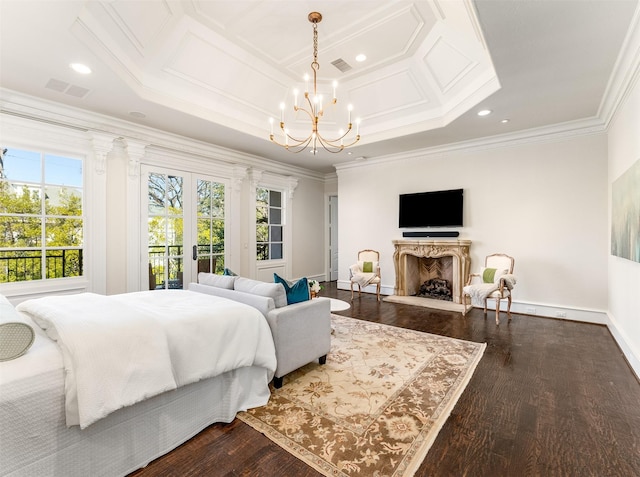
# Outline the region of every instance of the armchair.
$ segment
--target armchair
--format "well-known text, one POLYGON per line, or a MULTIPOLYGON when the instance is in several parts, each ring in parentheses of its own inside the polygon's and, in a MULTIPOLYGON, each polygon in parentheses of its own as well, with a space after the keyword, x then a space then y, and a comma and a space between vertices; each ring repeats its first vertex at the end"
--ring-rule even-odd
POLYGON ((366 249, 358 252, 358 262, 349 268, 350 274, 351 298, 353 301, 354 283, 358 286, 359 297, 363 288, 371 284, 376 284, 376 290, 377 300, 380 301, 381 279, 379 261, 379 252, 374 250, 366 249))
POLYGON ((463 298, 466 312, 467 297, 471 300, 472 304, 484 303, 484 314, 487 315, 487 299, 494 299, 496 304, 495 308, 496 318, 496 324, 499 325, 500 302, 505 298, 508 302, 507 310, 508 320, 512 320, 510 311, 512 299, 512 290, 516 283, 516 279, 513 274, 514 262, 514 258, 505 254, 490 254, 485 259, 485 266, 481 269, 480 273, 474 273, 470 274, 466 286, 463 287, 463 298))

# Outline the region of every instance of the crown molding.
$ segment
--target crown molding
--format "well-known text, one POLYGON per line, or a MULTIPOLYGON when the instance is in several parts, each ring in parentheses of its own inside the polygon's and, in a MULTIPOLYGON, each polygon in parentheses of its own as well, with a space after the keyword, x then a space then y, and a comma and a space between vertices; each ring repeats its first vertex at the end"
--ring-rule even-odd
POLYGON ((324 180, 324 173, 322 173, 256 156, 152 128, 109 116, 63 105, 59 103, 27 95, 0 87, 0 113, 25 119, 86 132, 109 134, 121 139, 140 141, 156 147, 171 151, 198 156, 204 159, 214 160, 232 164, 238 164, 265 169, 278 174, 295 176, 315 180, 324 180))
POLYGON ((369 166, 377 164, 382 164, 421 157, 457 152, 463 152, 467 153, 529 144, 554 142, 576 137, 597 134, 606 132, 605 125, 601 119, 596 117, 580 120, 572 121, 515 132, 476 139, 415 150, 398 154, 389 155, 364 161, 360 160, 355 160, 351 162, 334 166, 338 173, 343 170, 369 166))
POLYGON ((615 64, 598 111, 598 116, 603 118, 607 131, 616 114, 634 86, 640 76, 640 2, 636 8, 628 31, 615 64))

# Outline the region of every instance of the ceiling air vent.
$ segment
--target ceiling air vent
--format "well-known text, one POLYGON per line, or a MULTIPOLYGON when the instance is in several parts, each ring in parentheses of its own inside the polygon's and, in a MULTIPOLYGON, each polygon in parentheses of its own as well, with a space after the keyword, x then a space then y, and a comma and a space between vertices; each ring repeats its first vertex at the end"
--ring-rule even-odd
POLYGON ((333 61, 330 63, 343 73, 348 71, 353 68, 345 61, 341 58, 338 59, 333 61))
POLYGON ((44 87, 61 93, 65 93, 71 96, 79 98, 84 98, 88 94, 90 90, 86 88, 71 84, 61 80, 51 78, 44 87))
POLYGON ((75 97, 82 98, 88 94, 89 90, 89 89, 74 85, 69 85, 71 86, 67 89, 66 94, 70 95, 75 97))
POLYGON ((52 90, 60 92, 64 92, 69 85, 69 83, 59 80, 51 78, 48 82, 45 87, 52 90))

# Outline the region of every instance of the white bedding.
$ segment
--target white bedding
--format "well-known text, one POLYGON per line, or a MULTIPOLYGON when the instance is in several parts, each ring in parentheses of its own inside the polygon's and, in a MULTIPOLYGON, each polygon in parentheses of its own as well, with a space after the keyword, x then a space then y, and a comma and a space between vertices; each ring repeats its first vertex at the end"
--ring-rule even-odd
POLYGON ((67 426, 79 424, 82 429, 116 410, 166 391, 241 367, 256 366, 267 369, 269 380, 276 368, 275 353, 270 330, 262 314, 252 307, 228 300, 183 290, 165 290, 107 296, 84 294, 41 298, 22 303, 17 308, 28 315, 58 343, 62 352, 65 370, 65 408, 67 426))

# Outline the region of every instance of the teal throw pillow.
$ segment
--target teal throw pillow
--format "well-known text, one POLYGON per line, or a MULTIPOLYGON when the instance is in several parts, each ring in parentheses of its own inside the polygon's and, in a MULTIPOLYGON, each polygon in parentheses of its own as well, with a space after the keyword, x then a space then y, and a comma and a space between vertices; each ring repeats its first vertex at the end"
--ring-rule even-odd
POLYGON ((228 268, 224 268, 223 273, 223 275, 228 276, 238 276, 238 275, 228 268))
POLYGON ((274 273, 274 283, 281 283, 285 289, 288 305, 301 302, 308 301, 310 298, 308 280, 305 276, 294 283, 292 283, 274 273))

